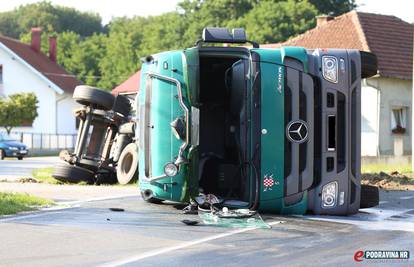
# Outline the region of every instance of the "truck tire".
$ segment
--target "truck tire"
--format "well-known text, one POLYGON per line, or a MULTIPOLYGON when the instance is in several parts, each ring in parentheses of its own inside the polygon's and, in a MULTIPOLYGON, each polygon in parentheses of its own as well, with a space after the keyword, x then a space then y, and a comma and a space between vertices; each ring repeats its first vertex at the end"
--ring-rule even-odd
POLYGON ((77 166, 61 163, 56 166, 52 175, 54 178, 62 182, 71 183, 77 183, 83 181, 92 184, 94 183, 94 178, 95 174, 91 171, 77 166))
POLYGON ((368 78, 373 76, 377 74, 378 67, 377 66, 377 58, 375 54, 367 52, 361 51, 360 50, 361 64, 361 78, 368 78))
POLYGON ((114 103, 112 109, 113 111, 121 114, 126 117, 129 115, 130 115, 131 110, 131 106, 130 102, 127 97, 120 95, 119 95, 115 97, 114 103))
POLYGON ((155 204, 159 204, 162 203, 162 200, 157 198, 153 197, 153 193, 152 190, 148 189, 140 192, 142 197, 144 201, 155 204))
POLYGON ((114 102, 114 96, 107 92, 98 88, 88 86, 84 85, 80 85, 75 88, 73 95, 73 99, 80 104, 88 106, 92 106, 98 109, 107 110, 111 110, 113 106, 114 102))
POLYGON ((123 149, 119 158, 117 166, 117 179, 120 184, 124 185, 136 181, 138 177, 138 146, 134 143, 130 143, 123 149))
POLYGON ((369 208, 373 207, 378 206, 379 202, 379 191, 378 187, 369 185, 361 185, 361 193, 360 208, 369 208))

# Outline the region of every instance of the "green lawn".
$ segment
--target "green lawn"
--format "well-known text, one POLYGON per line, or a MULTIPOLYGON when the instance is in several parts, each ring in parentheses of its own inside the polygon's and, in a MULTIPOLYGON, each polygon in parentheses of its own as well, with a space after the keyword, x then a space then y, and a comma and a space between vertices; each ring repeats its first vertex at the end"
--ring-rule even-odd
POLYGON ((361 172, 364 173, 378 173, 382 172, 389 173, 396 171, 400 173, 410 173, 412 172, 411 165, 409 164, 404 165, 392 164, 364 164, 366 165, 362 165, 361 172))
POLYGON ((0 215, 6 215, 15 214, 19 212, 36 210, 37 208, 47 206, 53 205, 54 203, 53 201, 42 198, 37 197, 26 194, 18 193, 8 193, 0 192, 0 215))
POLYGON ((38 181, 43 183, 54 184, 63 184, 63 182, 59 181, 52 177, 53 169, 54 168, 44 168, 40 169, 34 170, 32 174, 34 179, 35 178, 38 181))

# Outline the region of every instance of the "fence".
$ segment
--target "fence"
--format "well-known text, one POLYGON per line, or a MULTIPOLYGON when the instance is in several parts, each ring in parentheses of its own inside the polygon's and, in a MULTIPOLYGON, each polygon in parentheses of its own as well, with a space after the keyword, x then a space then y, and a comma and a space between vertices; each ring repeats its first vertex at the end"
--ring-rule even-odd
POLYGON ((77 134, 54 134, 34 133, 16 132, 12 132, 10 135, 13 139, 18 140, 25 144, 29 149, 44 150, 52 150, 69 149, 73 149, 75 145, 77 134))

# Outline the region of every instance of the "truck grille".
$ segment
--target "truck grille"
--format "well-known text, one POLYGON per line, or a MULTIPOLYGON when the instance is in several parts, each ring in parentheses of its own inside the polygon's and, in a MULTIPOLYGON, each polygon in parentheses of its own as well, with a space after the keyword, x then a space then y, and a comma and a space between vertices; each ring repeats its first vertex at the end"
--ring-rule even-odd
POLYGON ((313 173, 314 141, 313 133, 314 117, 314 86, 312 77, 303 72, 303 65, 297 60, 287 58, 284 63, 289 67, 285 67, 285 129, 293 122, 300 122, 302 121, 306 123, 308 132, 307 141, 301 143, 292 141, 288 139, 289 132, 286 130, 285 141, 285 163, 284 174, 285 196, 292 196, 301 192, 309 188, 313 182, 313 173))

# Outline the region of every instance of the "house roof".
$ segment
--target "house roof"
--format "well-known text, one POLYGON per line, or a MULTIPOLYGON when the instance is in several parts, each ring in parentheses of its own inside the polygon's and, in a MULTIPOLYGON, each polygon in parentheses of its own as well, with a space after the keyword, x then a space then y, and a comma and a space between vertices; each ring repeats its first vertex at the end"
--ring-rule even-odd
POLYGON ((45 54, 41 52, 37 52, 32 49, 30 45, 26 44, 14 39, 4 36, 0 36, 0 42, 15 54, 54 84, 67 93, 73 93, 75 87, 82 83, 76 79, 74 75, 70 74, 62 67, 56 63, 50 60, 45 54))
POLYGON ((141 71, 138 71, 122 83, 112 90, 112 94, 114 95, 118 95, 120 93, 127 93, 138 92, 140 81, 140 79, 141 71))
POLYGON ((414 26, 394 16, 374 14, 352 11, 333 19, 283 43, 262 45, 262 47, 275 48, 282 46, 302 46, 310 49, 321 48, 341 48, 356 49, 371 52, 377 55, 378 61, 378 71, 380 76, 407 79, 412 79, 413 71, 413 38, 414 26))

